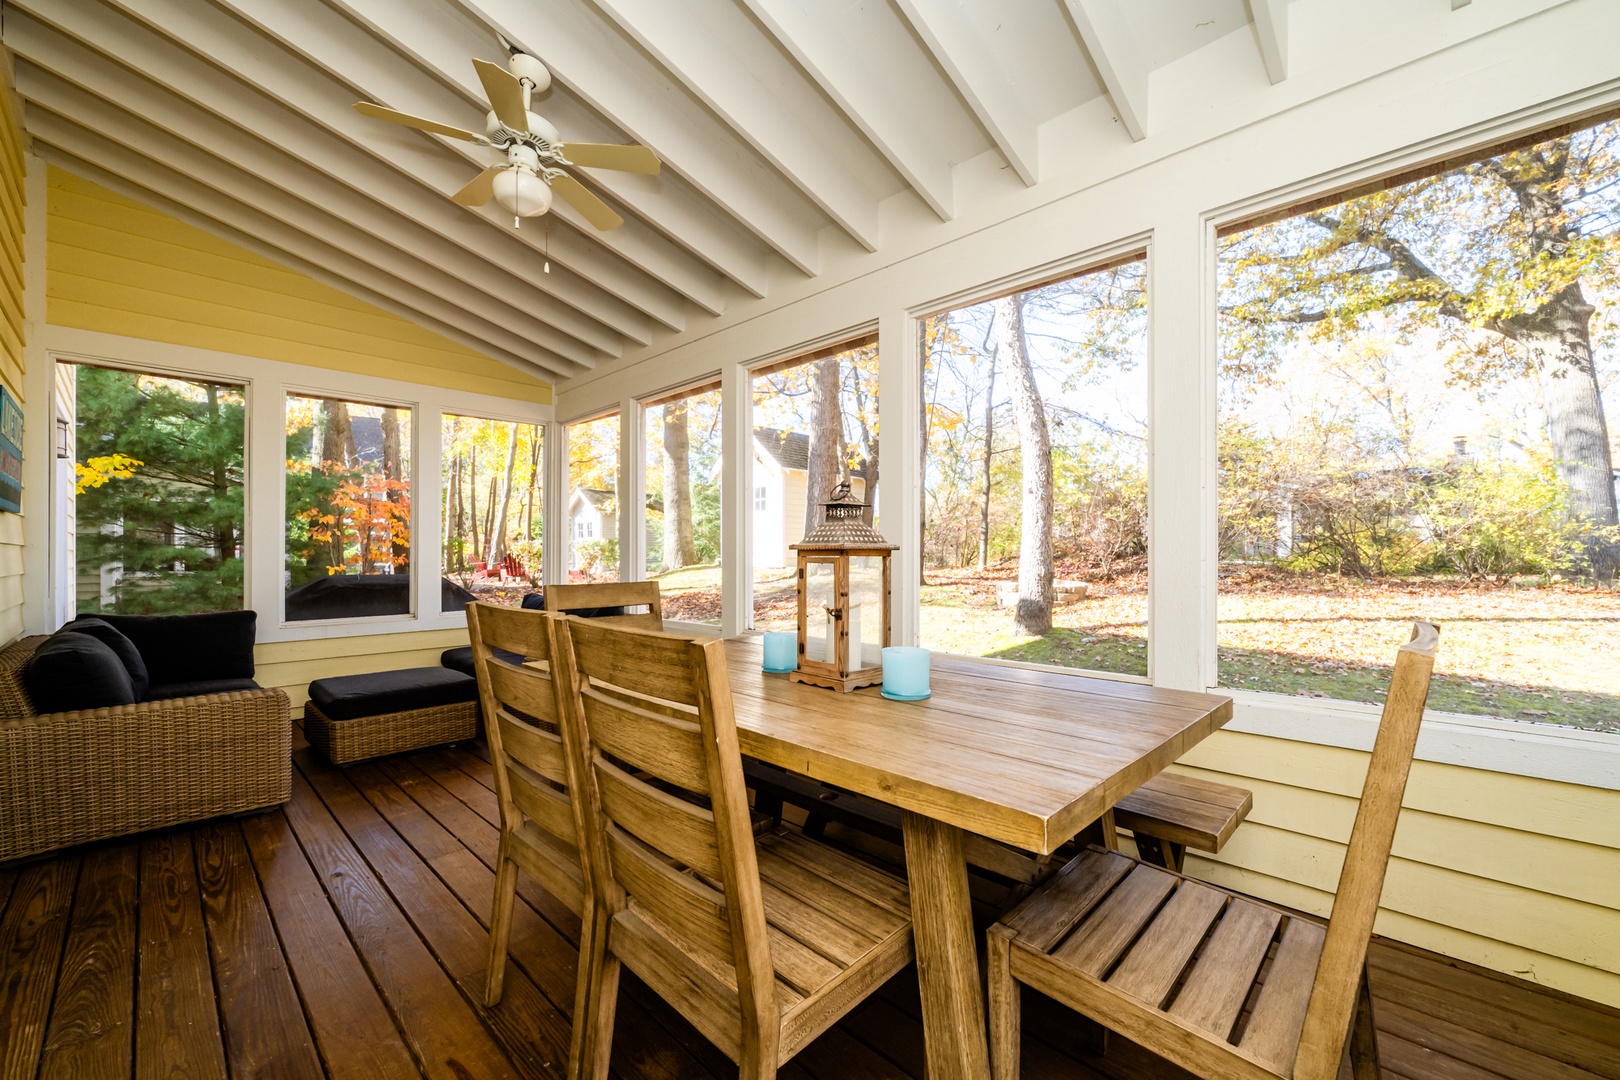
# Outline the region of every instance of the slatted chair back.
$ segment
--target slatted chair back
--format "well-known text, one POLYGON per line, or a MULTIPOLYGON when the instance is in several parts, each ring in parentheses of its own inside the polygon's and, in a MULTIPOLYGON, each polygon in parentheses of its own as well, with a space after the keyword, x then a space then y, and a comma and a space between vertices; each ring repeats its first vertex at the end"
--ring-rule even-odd
POLYGON ((657 632, 663 631, 660 586, 654 581, 546 586, 544 593, 546 611, 562 614, 575 614, 596 619, 606 624, 657 632), (594 615, 589 613, 606 608, 646 608, 644 612, 631 611, 624 614, 594 615))
POLYGON ((585 828, 599 895, 621 930, 659 949, 672 947, 694 959, 725 988, 724 999, 688 1015, 719 1046, 775 1064, 779 1037, 773 971, 756 854, 722 642, 715 640, 691 640, 571 618, 558 623, 558 648, 590 783, 585 828))
MULTIPOLYGON (((469 629, 504 833, 514 832, 531 822, 570 849, 579 848, 579 822, 570 796, 577 767, 561 717, 561 697, 551 674, 555 649, 553 627, 557 619, 541 612, 476 602, 467 605, 469 629), (530 663, 516 664, 494 655, 496 649, 523 656, 530 663), (532 665, 535 661, 546 663, 545 671, 532 665)), ((553 877, 542 882, 577 913, 583 908, 582 870, 564 866, 566 881, 553 877)))
POLYGON ((1434 666, 1439 633, 1434 624, 1418 622, 1411 641, 1399 651, 1369 764, 1300 1038, 1293 1076, 1298 1080, 1331 1080, 1336 1077, 1362 986, 1366 955, 1380 898, 1434 666))

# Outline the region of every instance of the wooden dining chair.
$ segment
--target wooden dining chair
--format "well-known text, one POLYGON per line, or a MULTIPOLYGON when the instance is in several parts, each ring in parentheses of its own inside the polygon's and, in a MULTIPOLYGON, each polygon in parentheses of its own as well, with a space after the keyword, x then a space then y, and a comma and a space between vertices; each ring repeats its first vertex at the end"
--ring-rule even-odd
POLYGON ((1324 925, 1096 846, 1082 853, 989 932, 987 957, 994 1080, 1015 1080, 1020 1066, 1020 984, 1034 988, 1202 1077, 1212 1080, 1335 1080, 1348 1040, 1354 1080, 1378 1080, 1377 1049, 1365 960, 1431 677, 1439 629, 1421 621, 1397 658, 1329 921, 1324 925))
POLYGON ((558 614, 572 614, 602 620, 608 624, 658 632, 663 630, 660 587, 657 581, 545 586, 544 595, 546 610, 558 614), (630 611, 621 613, 607 614, 603 609, 643 608, 645 612, 630 611))
POLYGON ((904 881, 794 833, 782 831, 754 838, 722 643, 643 632, 572 618, 558 623, 558 658, 568 694, 568 723, 578 726, 585 776, 581 798, 585 847, 601 911, 582 947, 581 966, 588 971, 589 1003, 576 1022, 586 1025, 587 1062, 576 1074, 600 1080, 608 1075, 620 967, 627 966, 738 1065, 743 1080, 775 1077, 778 1067, 914 959, 909 897, 904 881))
MULTIPOLYGON (((492 1007, 501 1001, 518 870, 527 872, 574 913, 586 917, 591 910, 592 885, 583 868, 579 850, 580 812, 571 798, 581 766, 568 726, 562 722, 562 695, 550 672, 533 665, 538 660, 554 671, 554 617, 538 611, 501 607, 481 601, 467 604, 469 629, 501 819, 497 869, 491 918, 485 1003, 492 1007), (495 654, 496 649, 520 656, 531 663, 514 662, 495 654)), ((584 996, 583 978, 576 988, 576 1017, 584 996)), ((575 1041, 584 1034, 576 1024, 575 1041)))

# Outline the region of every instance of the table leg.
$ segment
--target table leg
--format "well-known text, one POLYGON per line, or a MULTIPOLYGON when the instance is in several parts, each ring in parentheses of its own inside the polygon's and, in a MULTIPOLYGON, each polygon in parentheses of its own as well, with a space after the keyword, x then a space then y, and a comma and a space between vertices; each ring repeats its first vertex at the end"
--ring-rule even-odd
POLYGON ((986 1028, 961 832, 957 827, 907 811, 902 822, 915 935, 927 1065, 928 1080, 989 1080, 986 1028))

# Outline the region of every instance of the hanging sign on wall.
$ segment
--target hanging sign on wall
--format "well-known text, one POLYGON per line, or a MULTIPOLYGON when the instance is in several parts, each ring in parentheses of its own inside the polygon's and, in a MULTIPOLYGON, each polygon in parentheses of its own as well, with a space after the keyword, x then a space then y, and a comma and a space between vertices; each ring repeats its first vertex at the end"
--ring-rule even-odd
POLYGON ((18 513, 21 509, 22 475, 22 445, 24 437, 24 420, 21 406, 5 386, 0 384, 0 511, 18 513))

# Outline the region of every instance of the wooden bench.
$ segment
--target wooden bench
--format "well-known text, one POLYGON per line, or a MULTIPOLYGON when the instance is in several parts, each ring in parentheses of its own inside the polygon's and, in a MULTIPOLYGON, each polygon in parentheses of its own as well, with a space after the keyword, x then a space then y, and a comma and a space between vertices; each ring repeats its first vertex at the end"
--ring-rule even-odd
MULTIPOLYGON (((1180 872, 1186 848, 1218 853, 1250 811, 1253 796, 1246 789, 1164 772, 1119 802, 1114 809, 1114 824, 1131 830, 1144 860, 1180 872)), ((760 763, 746 762, 745 779, 755 793, 755 810, 779 820, 785 805, 799 806, 807 815, 801 831, 819 839, 828 823, 837 823, 897 845, 901 844, 900 814, 896 809, 760 763)), ((964 838, 967 863, 1016 885, 1030 885, 1044 878, 1048 862, 987 839, 967 834, 964 838)))

